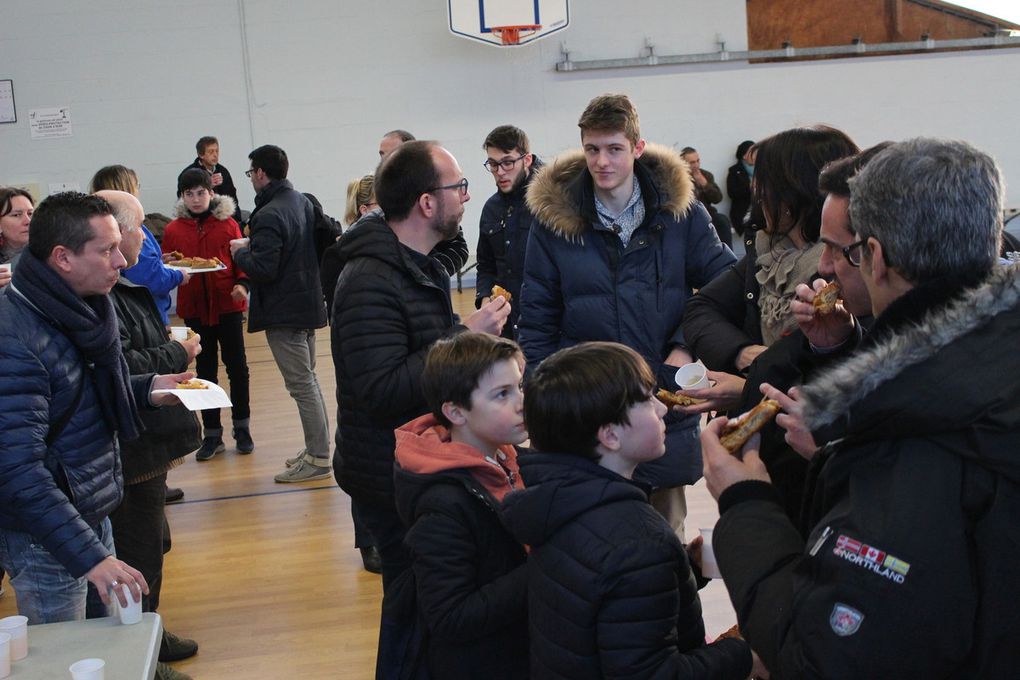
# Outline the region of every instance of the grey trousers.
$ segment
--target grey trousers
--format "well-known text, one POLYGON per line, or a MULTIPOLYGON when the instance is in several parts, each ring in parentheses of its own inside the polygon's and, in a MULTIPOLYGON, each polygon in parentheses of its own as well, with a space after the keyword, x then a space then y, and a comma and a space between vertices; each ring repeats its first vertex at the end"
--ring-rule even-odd
POLYGON ((330 445, 328 418, 323 397, 315 372, 315 329, 269 328, 266 332, 267 342, 289 393, 297 405, 304 436, 306 457, 312 459, 315 466, 330 467, 330 445))

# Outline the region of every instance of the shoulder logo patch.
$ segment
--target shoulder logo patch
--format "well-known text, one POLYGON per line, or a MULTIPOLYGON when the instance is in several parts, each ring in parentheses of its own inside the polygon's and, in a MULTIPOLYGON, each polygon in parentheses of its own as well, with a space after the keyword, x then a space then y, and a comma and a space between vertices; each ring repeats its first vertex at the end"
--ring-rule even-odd
POLYGON ((858 631, 865 616, 859 611, 847 605, 840 603, 836 603, 830 616, 829 622, 832 629, 838 636, 843 637, 852 635, 858 631))

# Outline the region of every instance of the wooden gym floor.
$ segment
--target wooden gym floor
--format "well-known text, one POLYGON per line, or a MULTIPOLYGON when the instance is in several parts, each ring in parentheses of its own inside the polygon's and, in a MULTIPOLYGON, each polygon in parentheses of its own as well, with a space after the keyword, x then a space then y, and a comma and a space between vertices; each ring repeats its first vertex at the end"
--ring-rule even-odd
MULTIPOLYGON (((286 390, 261 333, 245 336, 251 377, 252 431, 257 450, 249 456, 238 456, 228 435, 224 437, 227 451, 204 463, 191 457, 169 474, 169 485, 184 488, 185 502, 166 507, 173 538, 173 549, 166 557, 160 610, 166 629, 199 642, 199 655, 173 666, 199 680, 227 680, 281 677, 363 679, 373 678, 381 589, 380 577, 363 571, 359 552, 354 549, 349 499, 331 479, 301 484, 276 484, 272 477, 284 469, 284 460, 302 448, 302 435, 296 409, 286 390)), ((713 636, 729 628, 736 619, 721 581, 714 581, 701 592, 708 634, 713 636)), ((335 381, 327 328, 317 333, 317 372, 331 421, 331 429, 335 431, 335 381)), ((718 513, 702 482, 688 490, 687 537, 695 536, 699 527, 712 527, 718 513)), ((452 291, 454 306, 461 315, 473 311, 474 289, 461 292, 452 291)), ((15 613, 16 602, 8 582, 8 592, 0 598, 0 617, 15 613)), ((222 416, 229 435, 229 411, 222 416)), ((227 383, 221 366, 220 381, 227 383)))

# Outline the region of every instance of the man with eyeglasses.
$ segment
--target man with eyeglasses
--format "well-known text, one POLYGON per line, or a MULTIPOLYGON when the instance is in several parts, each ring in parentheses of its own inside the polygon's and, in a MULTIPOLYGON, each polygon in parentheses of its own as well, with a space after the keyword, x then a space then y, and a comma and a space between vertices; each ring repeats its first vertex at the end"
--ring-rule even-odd
POLYGON ((249 277, 236 282, 250 289, 248 332, 266 331, 266 340, 289 393, 296 403, 303 433, 304 448, 284 463, 286 470, 273 478, 278 483, 306 482, 330 477, 329 427, 325 404, 315 372, 315 330, 327 325, 313 230, 315 221, 313 204, 288 181, 289 161, 284 150, 274 145, 264 145, 249 153, 251 168, 246 172, 256 193, 255 208, 249 219, 250 240, 231 240, 230 248, 234 261, 249 277))
MULTIPOLYGON (((462 230, 459 226, 456 232, 453 236, 444 239, 438 243, 429 255, 439 261, 450 276, 455 276, 466 264, 470 254, 468 245, 462 230)), ((381 140, 379 146, 380 163, 401 145, 407 142, 416 140, 415 135, 405 130, 397 129, 386 133, 381 140)))
POLYGON ((812 433, 841 422, 841 436, 815 453, 805 513, 807 536, 797 531, 777 502, 753 440, 735 457, 717 442, 724 418, 711 422, 702 435, 707 486, 719 503, 721 516, 712 536, 716 557, 744 634, 773 674, 781 677, 872 678, 913 677, 989 678, 1012 677, 1020 665, 1020 618, 1016 614, 1020 585, 1014 571, 1020 559, 1020 474, 1016 463, 1020 440, 1020 396, 1015 345, 1020 319, 1020 267, 998 265, 1002 228, 1003 178, 992 157, 963 142, 919 138, 895 144, 878 153, 851 181, 850 217, 858 237, 846 245, 870 295, 875 322, 852 356, 813 378, 801 389, 800 414, 812 433), (859 255, 848 246, 863 239, 859 255))
MULTIPOLYGON (((530 152, 529 139, 524 131, 512 125, 502 125, 493 129, 485 139, 483 147, 488 157, 483 166, 493 175, 498 190, 486 202, 480 217, 477 253, 476 309, 489 300, 493 285, 499 285, 510 293, 513 300, 519 301, 527 242, 533 217, 525 202, 526 191, 537 170, 543 166, 540 160, 530 152)), ((503 330, 503 337, 514 338, 519 314, 515 303, 508 321, 503 330)))
MULTIPOLYGON (((429 254, 439 242, 457 233, 469 197, 468 184, 455 158, 435 141, 412 141, 401 145, 381 162, 375 177, 375 194, 382 212, 369 212, 338 242, 341 266, 332 313, 332 352, 338 387, 338 424, 334 465, 337 482, 350 496, 360 518, 377 543, 381 561, 384 593, 411 561, 402 541, 405 529, 395 508, 393 481, 395 428, 429 411, 421 387, 421 375, 428 349, 438 338, 469 330, 499 335, 510 312, 510 303, 496 297, 462 321, 454 314, 451 302, 449 273, 429 254)), ((399 657, 379 652, 380 663, 399 657)))

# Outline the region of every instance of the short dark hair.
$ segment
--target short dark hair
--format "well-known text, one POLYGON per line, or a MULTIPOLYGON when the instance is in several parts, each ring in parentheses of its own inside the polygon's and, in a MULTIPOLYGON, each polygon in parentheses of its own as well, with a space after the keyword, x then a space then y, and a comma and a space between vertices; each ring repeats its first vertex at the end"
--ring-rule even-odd
POLYGON ((756 144, 751 140, 745 140, 739 144, 736 150, 735 155, 736 160, 740 161, 743 160, 743 157, 751 147, 756 144))
POLYGON ((248 156, 251 161, 251 168, 263 170, 270 179, 277 180, 286 179, 289 169, 289 162, 286 152, 280 147, 273 145, 263 145, 252 151, 248 156))
POLYGON ((526 154, 530 153, 530 145, 529 140, 525 132, 519 128, 511 125, 502 125, 493 129, 486 138, 483 144, 483 149, 494 148, 507 152, 515 149, 519 150, 522 154, 526 154))
POLYGON ((640 126, 639 117, 635 107, 628 97, 622 94, 603 94, 592 99, 582 114, 578 122, 582 137, 589 131, 614 132, 622 132, 632 145, 636 146, 640 140, 640 126))
POLYGON ((876 155, 894 142, 885 141, 866 149, 857 154, 828 163, 823 169, 819 176, 819 191, 824 195, 833 194, 846 198, 850 198, 850 191, 849 180, 854 176, 876 155))
POLYGON ((376 172, 374 184, 377 202, 388 220, 400 221, 407 218, 420 196, 439 185, 441 180, 432 155, 432 149, 438 146, 437 142, 429 140, 417 140, 403 143, 381 162, 376 172))
POLYGON ((196 146, 197 155, 199 156, 203 155, 208 147, 214 144, 218 146, 218 141, 216 137, 212 136, 203 136, 197 141, 196 146))
POLYGON ((91 191, 110 190, 123 191, 137 196, 139 188, 137 176, 135 171, 122 165, 110 165, 99 169, 94 175, 90 183, 91 191))
POLYGON ((851 196, 849 210, 856 232, 861 239, 875 238, 881 244, 885 262, 915 286, 946 276, 969 286, 985 278, 998 261, 1001 243, 1004 182, 999 168, 989 155, 964 142, 929 138, 917 138, 894 144, 883 150, 850 180, 851 196))
POLYGON ((8 215, 12 210, 12 201, 14 197, 19 196, 26 198, 34 206, 35 202, 31 194, 26 190, 15 187, 0 187, 0 217, 8 215))
POLYGON ((203 187, 211 192, 213 188, 210 174, 204 168, 190 168, 181 173, 178 179, 177 196, 179 197, 186 191, 198 187, 203 187))
POLYGON ((544 452, 574 454, 597 462, 598 431, 601 427, 611 424, 629 425, 628 410, 635 404, 651 399, 657 381, 642 356, 625 345, 607 342, 586 342, 557 352, 543 361, 526 383, 524 402, 525 420, 533 447, 544 452))
POLYGON ((689 146, 685 146, 680 152, 680 156, 684 156, 691 153, 695 153, 698 151, 694 148, 689 146))
POLYGON ((427 403, 433 415, 448 428, 451 424, 442 411, 443 404, 449 402, 468 409, 472 408, 471 395, 484 375, 498 362, 517 359, 523 364, 523 354, 520 347, 513 340, 478 332, 463 332, 452 337, 438 340, 429 351, 422 376, 422 387, 427 403))
POLYGON ((785 130, 757 143, 757 153, 754 170, 754 202, 769 218, 764 224, 770 223, 776 231, 773 236, 781 236, 778 230, 784 211, 788 211, 793 224, 799 224, 801 235, 806 242, 813 243, 818 241, 820 231, 821 211, 825 198, 818 192, 818 177, 823 167, 829 162, 858 153, 861 149, 843 132, 825 124, 785 130))
POLYGON ((393 136, 398 136, 402 142, 416 141, 416 137, 411 133, 405 130, 400 129, 396 129, 388 132, 383 135, 383 138, 393 136))
POLYGON ((95 237, 90 221, 93 217, 111 215, 113 211, 109 203, 101 197, 75 192, 64 192, 51 195, 42 201, 35 211, 29 229, 29 251, 38 259, 44 261, 48 258, 56 246, 61 245, 76 253, 80 253, 85 244, 95 237))

